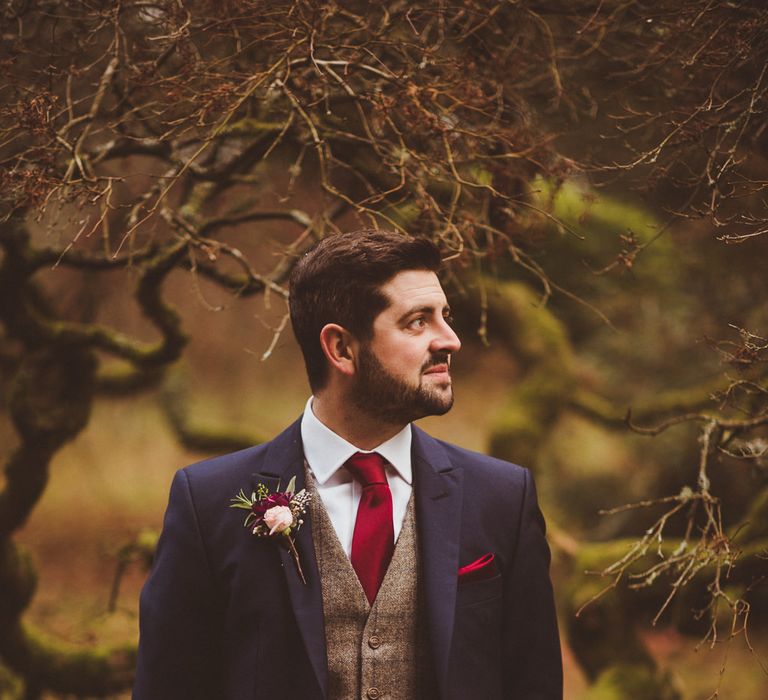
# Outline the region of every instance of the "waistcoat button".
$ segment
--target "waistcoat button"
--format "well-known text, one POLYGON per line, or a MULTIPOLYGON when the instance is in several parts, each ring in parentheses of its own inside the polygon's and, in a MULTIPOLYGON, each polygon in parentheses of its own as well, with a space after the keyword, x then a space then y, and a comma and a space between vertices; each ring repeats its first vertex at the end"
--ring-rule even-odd
POLYGON ((376 687, 372 687, 367 690, 366 696, 371 700, 376 700, 381 697, 381 691, 376 687))
POLYGON ((369 647, 373 649, 377 649, 381 644, 381 639, 378 635, 374 634, 369 637, 368 642, 369 647))

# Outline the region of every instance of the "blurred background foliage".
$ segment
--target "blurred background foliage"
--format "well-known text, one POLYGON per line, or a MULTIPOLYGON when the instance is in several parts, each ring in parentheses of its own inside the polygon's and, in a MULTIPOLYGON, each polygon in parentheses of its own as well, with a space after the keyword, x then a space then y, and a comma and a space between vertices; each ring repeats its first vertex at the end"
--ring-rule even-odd
POLYGON ((548 521, 567 672, 566 697, 585 700, 731 697, 747 700, 765 697, 768 646, 765 574, 768 533, 766 234, 768 13, 760 3, 717 0, 405 3, 141 0, 7 2, 0 9, 0 388, 0 691, 0 698, 124 697, 130 688, 137 631, 137 594, 151 559, 172 472, 190 461, 271 438, 301 412, 308 393, 300 356, 286 323, 286 278, 295 259, 316 240, 337 231, 376 225, 434 238, 446 255, 445 281, 464 345, 454 364, 457 403, 450 415, 422 422, 434 435, 523 464, 534 470, 548 521))

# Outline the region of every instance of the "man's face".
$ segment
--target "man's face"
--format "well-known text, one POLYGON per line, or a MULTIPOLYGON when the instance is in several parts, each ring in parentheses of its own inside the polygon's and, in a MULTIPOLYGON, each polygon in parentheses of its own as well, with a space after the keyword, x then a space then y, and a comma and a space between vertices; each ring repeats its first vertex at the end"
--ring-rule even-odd
POLYGON ((382 287, 382 291, 390 301, 390 305, 375 318, 373 325, 373 338, 359 348, 357 372, 352 399, 360 409, 389 423, 406 423, 428 415, 442 415, 452 407, 453 395, 449 371, 450 355, 460 349, 460 341, 448 323, 450 312, 443 290, 435 273, 423 270, 411 270, 399 273, 382 287))

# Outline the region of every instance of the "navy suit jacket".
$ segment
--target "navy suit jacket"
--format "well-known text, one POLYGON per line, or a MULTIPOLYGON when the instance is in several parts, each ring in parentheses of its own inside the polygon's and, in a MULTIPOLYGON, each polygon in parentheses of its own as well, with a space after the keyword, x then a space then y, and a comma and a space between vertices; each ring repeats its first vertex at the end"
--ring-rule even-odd
MULTIPOLYGON (((271 442, 187 467, 176 473, 153 568, 141 594, 140 641, 133 700, 257 700, 261 699, 322 700, 326 697, 327 667, 321 592, 309 521, 297 533, 296 541, 307 583, 302 584, 290 553, 243 527, 244 511, 229 509, 230 501, 242 488, 247 494, 262 482, 272 491, 297 476, 297 491, 303 487, 304 472, 299 420, 271 442)), ((526 469, 439 441, 414 427, 412 457, 426 620, 435 687, 441 700, 558 700, 563 697, 561 657, 549 570, 550 555, 531 477, 526 469), (459 583, 458 568, 492 552, 500 572, 492 577, 459 583)))

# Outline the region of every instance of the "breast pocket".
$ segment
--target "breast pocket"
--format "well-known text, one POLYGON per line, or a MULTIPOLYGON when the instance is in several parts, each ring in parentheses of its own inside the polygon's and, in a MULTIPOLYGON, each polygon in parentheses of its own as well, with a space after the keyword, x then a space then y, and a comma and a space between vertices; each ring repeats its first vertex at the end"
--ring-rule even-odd
POLYGON ((451 691, 448 697, 453 698, 481 697, 485 700, 494 700, 502 697, 503 590, 501 574, 489 579, 464 583, 458 586, 451 654, 449 687, 451 691))
POLYGON ((473 581, 465 583, 459 583, 457 589, 457 608, 462 608, 476 605, 490 601, 498 600, 500 605, 502 594, 502 576, 499 574, 491 578, 478 581, 473 581))

